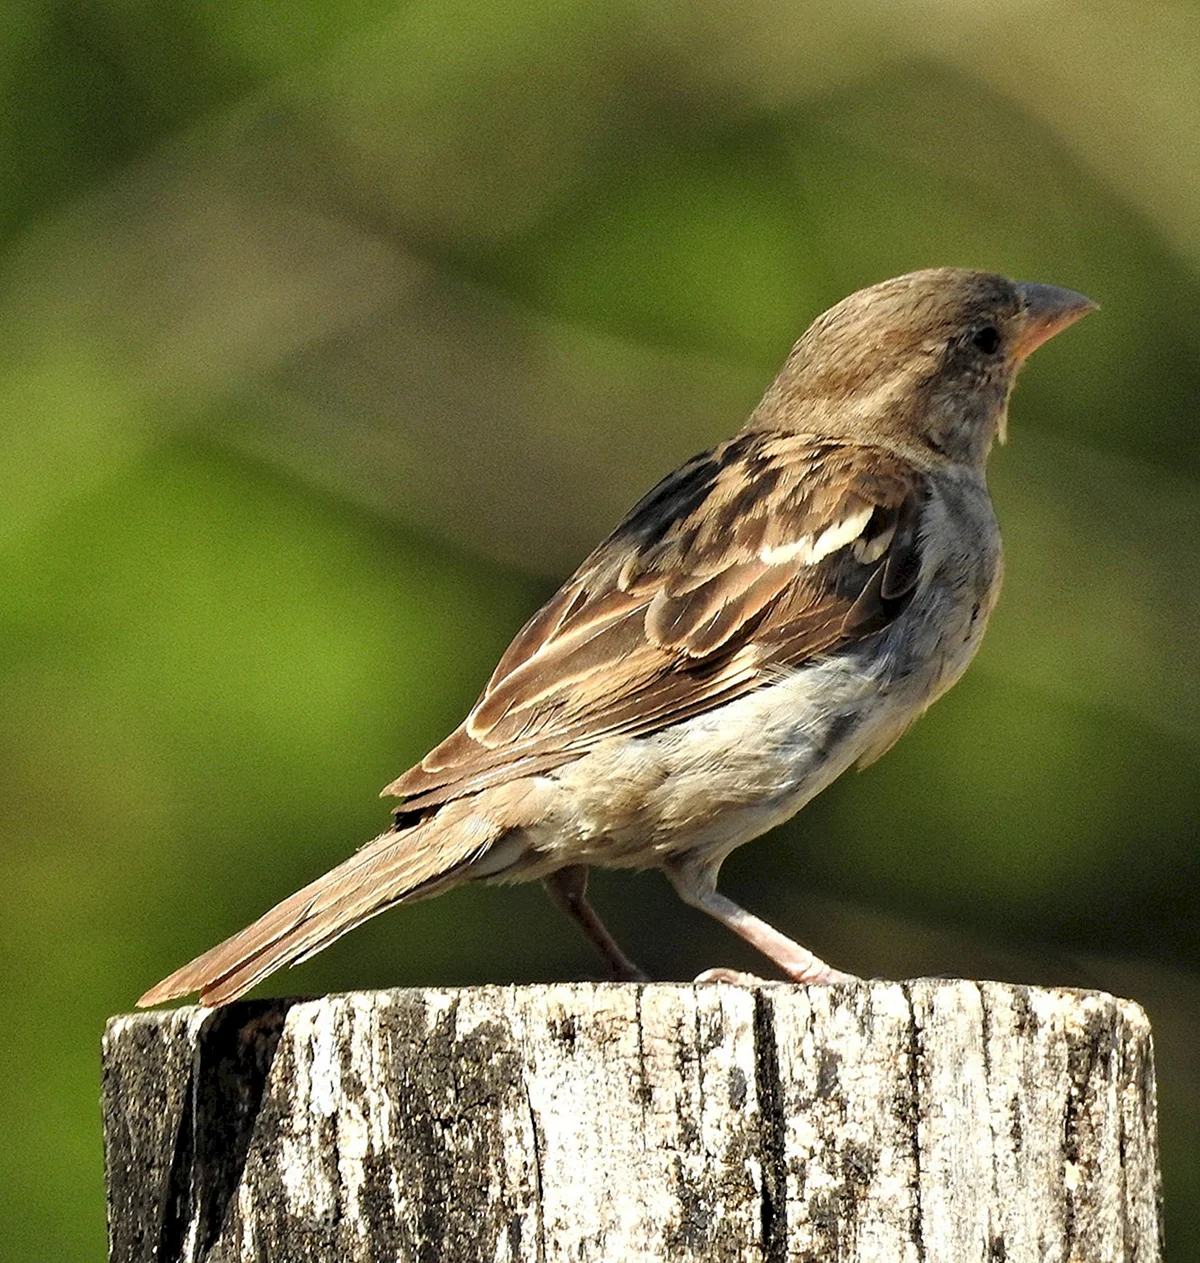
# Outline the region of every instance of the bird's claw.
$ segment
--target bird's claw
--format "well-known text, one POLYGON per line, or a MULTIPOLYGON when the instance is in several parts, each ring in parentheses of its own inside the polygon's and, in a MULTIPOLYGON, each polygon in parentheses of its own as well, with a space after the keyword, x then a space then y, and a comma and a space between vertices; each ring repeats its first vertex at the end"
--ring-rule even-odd
POLYGON ((721 967, 705 970, 694 979, 695 984, 722 983, 744 986, 757 986, 766 985, 771 981, 748 972, 721 967))

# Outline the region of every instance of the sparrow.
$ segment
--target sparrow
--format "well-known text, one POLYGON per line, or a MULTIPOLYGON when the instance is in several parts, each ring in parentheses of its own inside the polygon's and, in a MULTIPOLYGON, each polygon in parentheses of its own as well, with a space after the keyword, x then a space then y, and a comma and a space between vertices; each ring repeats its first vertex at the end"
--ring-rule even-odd
POLYGON ((713 916, 802 984, 851 978, 717 891, 718 872, 729 852, 791 817, 850 766, 875 761, 962 674, 978 647, 1001 588, 1001 539, 984 476, 989 450, 1005 437, 1008 400, 1018 371, 1032 350, 1096 306, 1073 291, 964 269, 940 268, 904 275, 856 292, 817 318, 798 341, 741 432, 670 473, 642 499, 515 637, 462 725, 382 792, 401 800, 390 827, 347 859, 145 993, 142 1007, 195 993, 205 1006, 230 1002, 280 967, 307 959, 367 919, 397 904, 435 895, 464 882, 539 881, 588 936, 616 979, 644 980, 586 898, 589 866, 662 870, 685 902, 713 916))

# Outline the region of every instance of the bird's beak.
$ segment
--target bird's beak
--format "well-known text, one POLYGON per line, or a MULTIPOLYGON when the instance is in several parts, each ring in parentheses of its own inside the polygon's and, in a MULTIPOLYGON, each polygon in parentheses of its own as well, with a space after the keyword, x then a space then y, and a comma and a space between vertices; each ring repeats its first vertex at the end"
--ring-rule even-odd
POLYGON ((1098 305, 1086 296, 1067 289, 1038 283, 1018 283, 1016 287, 1023 301, 1023 327, 1014 349, 1014 356, 1019 363, 1046 341, 1082 317, 1096 310, 1098 305))

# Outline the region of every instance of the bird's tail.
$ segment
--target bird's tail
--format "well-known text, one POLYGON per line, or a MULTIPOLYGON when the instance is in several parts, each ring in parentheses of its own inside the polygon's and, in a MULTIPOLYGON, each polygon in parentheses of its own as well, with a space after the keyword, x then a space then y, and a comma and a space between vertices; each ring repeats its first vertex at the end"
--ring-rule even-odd
POLYGON ((356 926, 404 899, 435 893, 458 880, 464 866, 495 842, 498 830, 484 817, 465 811, 454 811, 454 803, 427 820, 409 828, 389 830, 361 848, 352 857, 272 908, 255 922, 188 963, 145 993, 137 1002, 141 1008, 198 992, 201 1004, 214 1007, 232 1001, 280 967, 307 959, 356 926))

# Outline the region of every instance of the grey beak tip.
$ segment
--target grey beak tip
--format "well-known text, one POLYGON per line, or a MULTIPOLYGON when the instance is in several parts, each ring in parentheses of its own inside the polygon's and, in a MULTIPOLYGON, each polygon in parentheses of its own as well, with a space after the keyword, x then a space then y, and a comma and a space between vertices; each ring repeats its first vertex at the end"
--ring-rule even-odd
POLYGON ((1055 313, 1081 317, 1099 309, 1099 304, 1087 296, 1067 288, 1039 283, 1021 282, 1017 286, 1027 310, 1034 316, 1055 313))

